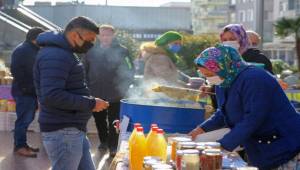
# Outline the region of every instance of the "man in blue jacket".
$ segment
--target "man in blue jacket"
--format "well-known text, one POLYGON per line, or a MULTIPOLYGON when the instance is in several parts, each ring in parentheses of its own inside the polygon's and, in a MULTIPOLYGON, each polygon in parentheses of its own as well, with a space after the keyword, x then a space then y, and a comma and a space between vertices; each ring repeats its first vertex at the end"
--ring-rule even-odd
POLYGON ((43 47, 38 54, 34 70, 34 75, 37 94, 41 107, 39 119, 40 128, 42 133, 42 140, 52 165, 53 170, 71 169, 74 170, 78 169, 91 170, 95 169, 89 149, 89 142, 86 133, 86 125, 93 112, 98 112, 108 108, 108 103, 101 99, 92 97, 90 94, 85 82, 83 65, 76 53, 82 54, 87 52, 93 45, 99 30, 96 24, 88 18, 84 17, 75 17, 67 25, 63 33, 57 32, 47 32, 40 35, 37 39, 37 43, 43 47))
POLYGON ((16 102, 16 108, 17 120, 15 121, 14 142, 14 149, 15 153, 22 156, 31 157, 35 157, 38 155, 34 152, 39 152, 39 149, 30 147, 27 143, 27 138, 26 133, 28 128, 30 124, 34 119, 37 106, 37 100, 33 80, 33 67, 35 60, 35 58, 38 52, 39 48, 36 43, 36 39, 38 35, 45 31, 41 28, 36 27, 29 30, 26 36, 26 40, 22 43, 16 47, 12 54, 11 59, 11 71, 14 78, 11 92, 16 102))

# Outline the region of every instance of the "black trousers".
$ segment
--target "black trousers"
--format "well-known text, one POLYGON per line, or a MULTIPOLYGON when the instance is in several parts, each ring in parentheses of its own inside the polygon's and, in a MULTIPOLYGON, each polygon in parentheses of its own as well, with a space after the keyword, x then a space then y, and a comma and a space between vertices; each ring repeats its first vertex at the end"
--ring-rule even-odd
POLYGON ((121 102, 116 102, 114 103, 110 103, 110 104, 109 108, 103 111, 99 112, 94 112, 93 115, 94 116, 97 129, 100 142, 108 145, 109 149, 113 151, 113 150, 117 149, 118 139, 118 135, 116 132, 116 130, 113 125, 113 121, 119 119, 120 103, 121 102))

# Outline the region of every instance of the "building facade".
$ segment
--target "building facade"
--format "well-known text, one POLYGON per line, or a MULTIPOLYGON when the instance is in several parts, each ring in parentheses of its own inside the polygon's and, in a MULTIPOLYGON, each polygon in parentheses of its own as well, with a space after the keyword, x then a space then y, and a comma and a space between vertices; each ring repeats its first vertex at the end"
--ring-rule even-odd
POLYGON ((191 3, 192 19, 193 31, 195 34, 210 33, 216 33, 220 32, 221 28, 222 28, 229 23, 230 19, 230 14, 229 5, 230 5, 229 0, 191 0, 192 4, 191 3))
MULTIPOLYGON (((256 30, 258 26, 256 21, 257 21, 258 14, 257 7, 258 0, 231 0, 231 1, 235 6, 235 10, 236 23, 239 23, 244 25, 245 29, 256 30)), ((264 23, 263 28, 264 26, 263 33, 264 31, 263 38, 264 42, 272 42, 273 38, 273 13, 274 7, 273 9, 274 4, 274 0, 263 0, 264 2, 264 8, 263 19, 264 23)))
MULTIPOLYGON (((264 29, 263 30, 263 50, 266 55, 271 59, 281 59, 285 61, 291 65, 296 65, 297 60, 295 49, 294 37, 292 36, 282 39, 276 36, 275 35, 274 23, 279 19, 283 17, 293 18, 299 16, 300 12, 300 0, 264 0, 264 11, 263 15, 264 20, 263 25, 264 29)), ((236 23, 240 23, 244 25, 246 29, 256 30, 257 26, 257 10, 257 2, 262 0, 231 0, 235 8, 236 19, 236 23)))
MULTIPOLYGON (((274 37, 272 42, 266 43, 264 45, 264 49, 265 53, 267 53, 270 58, 275 59, 281 59, 292 65, 296 65, 297 63, 297 56, 295 46, 295 41, 294 34, 290 36, 282 39, 282 38, 275 36, 274 37)), ((295 18, 300 16, 300 0, 274 0, 273 11, 274 9, 273 16, 273 23, 280 19, 284 17, 289 18, 295 18)))
POLYGON ((45 4, 38 5, 32 6, 26 6, 45 18, 56 24, 61 27, 64 28, 70 19, 76 16, 86 16, 91 18, 100 24, 109 24, 113 25, 118 29, 124 30, 129 32, 135 38, 142 41, 146 41, 153 40, 163 33, 167 31, 172 30, 180 31, 192 33, 192 29, 191 16, 190 8, 185 6, 181 7, 141 7, 119 6, 88 5, 80 4, 72 4, 63 3, 52 6, 45 4))

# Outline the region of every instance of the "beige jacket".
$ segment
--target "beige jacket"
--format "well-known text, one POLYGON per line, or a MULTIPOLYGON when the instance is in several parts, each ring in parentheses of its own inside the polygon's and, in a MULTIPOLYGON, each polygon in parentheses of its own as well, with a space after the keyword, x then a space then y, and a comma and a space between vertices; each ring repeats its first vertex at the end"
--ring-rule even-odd
POLYGON ((177 83, 177 69, 175 65, 169 57, 168 57, 166 52, 161 48, 154 45, 148 44, 149 45, 145 45, 142 49, 143 53, 143 57, 145 61, 144 76, 145 81, 157 81, 161 83, 168 84, 173 84, 177 83))

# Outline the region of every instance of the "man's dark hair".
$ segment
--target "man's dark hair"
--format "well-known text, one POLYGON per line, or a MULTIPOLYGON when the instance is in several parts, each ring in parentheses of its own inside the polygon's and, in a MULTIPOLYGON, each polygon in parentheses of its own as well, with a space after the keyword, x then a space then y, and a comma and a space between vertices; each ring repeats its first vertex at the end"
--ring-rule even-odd
POLYGON ((26 41, 31 41, 36 40, 36 39, 39 34, 44 32, 45 30, 43 28, 39 27, 34 27, 32 28, 27 32, 26 37, 26 41))
POLYGON ((80 17, 76 17, 72 19, 71 20, 67 25, 64 31, 66 33, 73 30, 74 29, 83 29, 89 31, 91 31, 97 34, 99 34, 99 28, 95 22, 89 18, 88 17, 78 16, 80 17))

